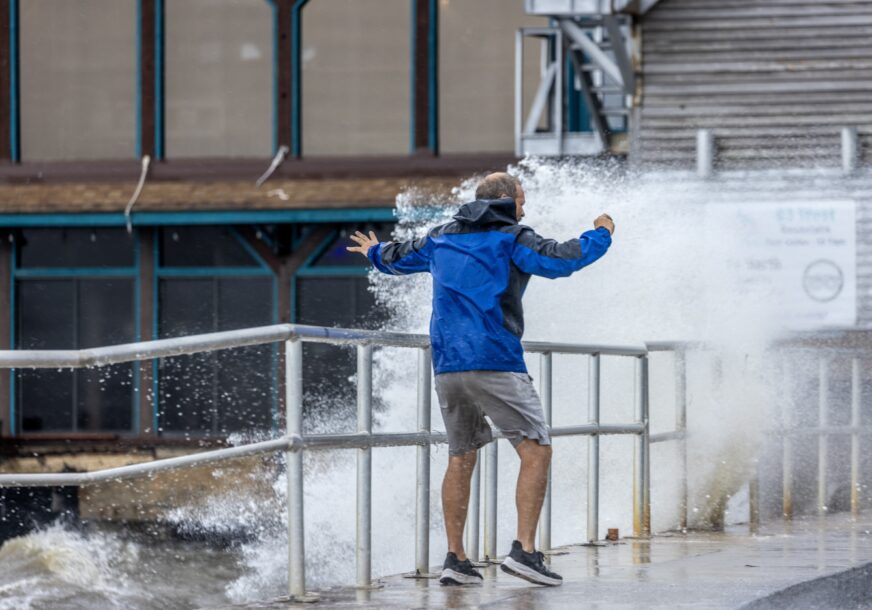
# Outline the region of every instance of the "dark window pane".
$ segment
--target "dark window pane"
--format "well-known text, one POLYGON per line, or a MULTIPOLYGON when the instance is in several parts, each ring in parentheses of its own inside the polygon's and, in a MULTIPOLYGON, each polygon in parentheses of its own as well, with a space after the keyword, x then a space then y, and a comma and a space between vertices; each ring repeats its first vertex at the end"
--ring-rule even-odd
POLYGON ((76 425, 78 431, 128 431, 132 429, 133 371, 133 364, 119 364, 93 369, 79 370, 75 372, 77 409, 76 414, 76 425))
MULTIPOLYGON (((254 346, 242 349, 236 349, 217 353, 219 413, 218 428, 223 433, 267 428, 270 424, 273 401, 273 378, 276 348, 272 346, 254 346)), ((219 281, 219 311, 218 330, 228 330, 269 324, 273 321, 272 287, 270 279, 226 278, 219 281)))
MULTIPOLYGON (((160 363, 161 427, 165 431, 225 436, 231 432, 269 428, 275 389, 274 385, 275 349, 271 346, 254 347, 164 359, 160 363)), ((160 286, 161 318, 161 336, 174 336, 268 325, 273 321, 272 278, 210 278, 206 279, 174 279, 162 281, 160 286)))
MULTIPOLYGON (((159 359, 160 391, 160 427, 164 430, 191 432, 211 431, 214 380, 214 356, 210 353, 159 359)), ((160 337, 168 337, 214 332, 216 307, 215 298, 215 279, 194 279, 165 280, 160 282, 160 337)))
MULTIPOLYGON (((45 280, 17 282, 17 307, 18 317, 17 348, 22 349, 68 349, 74 346, 75 332, 74 319, 75 283, 70 280, 45 280)), ((16 373, 18 408, 21 420, 21 428, 24 432, 73 430, 73 372, 41 369, 18 369, 16 373)))
MULTIPOLYGON (((77 311, 78 331, 76 348, 80 349, 131 342, 135 341, 134 308, 134 280, 110 279, 90 279, 78 281, 78 307, 77 311)), ((133 396, 132 377, 135 364, 120 364, 107 367, 76 371, 77 429, 90 431, 107 430, 130 430, 132 425, 132 404, 133 396)))
MULTIPOLYGON (((384 321, 384 314, 376 309, 374 295, 368 291, 368 281, 366 277, 340 277, 336 278, 301 278, 297 280, 297 321, 301 324, 358 328, 372 328, 384 321)), ((356 373, 356 357, 354 349, 318 344, 304 344, 303 374, 307 405, 317 405, 319 418, 331 418, 336 421, 350 418, 354 408, 355 386, 349 379, 356 373)))
POLYGON ((161 338, 214 332, 216 310, 214 278, 206 279, 184 279, 164 280, 160 282, 159 309, 160 315, 159 326, 161 338))
POLYGON ((18 302, 17 310, 19 319, 18 323, 17 344, 18 349, 69 349, 74 347, 75 341, 74 311, 75 297, 75 285, 73 280, 32 280, 17 282, 18 302))
MULTIPOLYGON (((78 349, 135 341, 133 313, 134 281, 126 279, 65 279, 61 280, 24 280, 18 282, 18 347, 25 349, 78 349)), ((100 430, 127 431, 132 427, 132 364, 122 364, 109 367, 72 371, 38 370, 18 370, 18 397, 23 431, 100 430)))
POLYGON ((76 348, 81 349, 116 344, 135 342, 134 301, 134 279, 83 279, 78 282, 78 301, 77 318, 79 326, 76 348))
POLYGON ((134 265, 134 238, 123 229, 24 229, 21 233, 19 248, 19 266, 24 268, 41 267, 130 267, 134 265))
POLYGON ((239 242, 229 227, 178 227, 161 230, 162 256, 162 265, 169 267, 205 267, 222 266, 233 267, 246 266, 255 267, 259 264, 239 242))
POLYGON ((48 431, 69 431, 73 429, 73 371, 68 371, 19 369, 17 370, 18 402, 21 414, 21 429, 25 432, 48 431))

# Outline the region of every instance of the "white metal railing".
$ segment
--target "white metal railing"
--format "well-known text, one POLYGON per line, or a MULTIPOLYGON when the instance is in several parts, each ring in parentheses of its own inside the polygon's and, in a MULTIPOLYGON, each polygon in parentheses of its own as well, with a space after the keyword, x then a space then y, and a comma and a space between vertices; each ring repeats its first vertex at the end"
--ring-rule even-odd
MULTIPOLYGON (((82 368, 280 342, 285 342, 285 382, 286 432, 283 438, 86 473, 0 474, 0 487, 16 486, 83 485, 98 481, 124 479, 159 471, 273 451, 285 451, 287 462, 289 562, 289 593, 292 598, 305 599, 305 580, 303 451, 342 448, 357 449, 357 586, 371 585, 371 448, 417 445, 416 544, 416 573, 424 576, 429 570, 430 500, 430 445, 447 442, 444 434, 431 431, 431 361, 429 336, 422 335, 283 324, 263 327, 82 350, 26 350, 0 351, 0 368, 82 368), (355 346, 357 353, 357 433, 303 435, 302 343, 308 342, 355 346), (372 349, 379 346, 409 348, 418 350, 417 389, 417 432, 408 433, 372 433, 372 349)), ((551 428, 552 437, 590 435, 588 458, 587 540, 597 540, 599 497, 599 435, 634 435, 633 526, 635 536, 650 535, 650 479, 648 409, 648 348, 644 346, 587 345, 529 341, 523 343, 526 352, 540 355, 540 393, 549 428, 552 409, 552 359, 554 354, 590 355, 589 421, 583 424, 551 428), (635 358, 635 421, 621 424, 600 423, 600 359, 603 355, 635 358)), ((497 522, 497 443, 485 447, 485 474, 484 557, 496 558, 497 522)), ((467 526, 468 555, 478 560, 480 466, 476 463, 467 526)), ((551 548, 551 473, 540 525, 540 548, 551 548)), ((658 439, 685 438, 681 424, 676 432, 658 439)), ((669 349, 667 344, 658 344, 655 349, 669 349)), ((686 457, 683 482, 686 491, 686 457)), ((687 422, 685 413, 678 422, 687 422)))

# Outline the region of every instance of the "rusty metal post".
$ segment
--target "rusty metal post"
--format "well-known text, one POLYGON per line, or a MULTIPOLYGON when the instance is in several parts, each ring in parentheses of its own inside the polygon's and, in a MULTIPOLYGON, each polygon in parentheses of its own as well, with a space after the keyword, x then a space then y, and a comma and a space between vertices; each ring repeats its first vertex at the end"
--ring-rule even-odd
POLYGON ((636 437, 634 451, 633 503, 634 507, 633 513, 634 537, 646 537, 650 535, 650 480, 649 457, 648 394, 648 355, 637 358, 636 379, 636 394, 635 417, 636 421, 644 426, 643 431, 636 437))

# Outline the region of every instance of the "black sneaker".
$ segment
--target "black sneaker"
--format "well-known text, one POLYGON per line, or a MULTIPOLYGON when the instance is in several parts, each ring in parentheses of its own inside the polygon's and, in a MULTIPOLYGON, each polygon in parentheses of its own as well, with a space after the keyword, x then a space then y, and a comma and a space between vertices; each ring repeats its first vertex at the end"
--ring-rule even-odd
POLYGON ((542 552, 534 551, 530 553, 524 551, 520 542, 516 540, 512 544, 512 549, 501 565, 501 569, 505 572, 533 583, 550 586, 558 586, 562 584, 563 580, 561 576, 549 570, 544 564, 544 556, 542 552))
POLYGON ((473 566, 468 558, 460 562, 454 553, 449 552, 446 557, 440 579, 441 585, 460 585, 479 584, 483 582, 483 577, 473 566))

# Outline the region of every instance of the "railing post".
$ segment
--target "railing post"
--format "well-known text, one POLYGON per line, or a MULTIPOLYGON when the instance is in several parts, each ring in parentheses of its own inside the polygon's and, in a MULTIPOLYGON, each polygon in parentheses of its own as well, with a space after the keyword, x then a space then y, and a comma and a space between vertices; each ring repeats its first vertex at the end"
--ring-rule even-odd
POLYGON ((471 562, 477 562, 479 559, 479 527, 480 505, 480 486, 481 459, 483 451, 479 450, 476 456, 476 463, 472 475, 470 485, 470 496, 467 514, 465 549, 467 555, 471 562))
POLYGON ((749 484, 749 528, 751 534, 757 534, 759 530, 760 518, 759 476, 759 468, 757 463, 755 462, 749 484))
POLYGON ((851 425, 852 429, 851 438, 851 512, 855 517, 859 515, 860 507, 860 487, 861 483, 860 464, 860 434, 862 393, 861 360, 855 356, 852 360, 852 380, 851 425))
POLYGON ((791 372, 789 361, 785 357, 784 364, 784 399, 782 403, 782 411, 781 415, 783 432, 782 441, 782 471, 783 499, 782 508, 783 518, 788 521, 793 519, 793 472, 794 458, 792 428, 792 388, 790 376, 791 372))
POLYGON ((636 398, 635 411, 636 421, 644 426, 644 431, 636 436, 634 451, 633 497, 634 503, 633 517, 634 537, 646 537, 650 535, 650 501, 649 442, 648 411, 648 359, 646 355, 637 358, 636 379, 636 398))
MULTIPOLYGON (((599 434, 592 434, 588 440, 588 486, 587 509, 587 543, 593 543, 598 539, 599 479, 599 434)), ((591 354, 589 361, 589 385, 588 418, 590 424, 599 425, 600 421, 600 354, 591 354)))
MULTIPOLYGON (((552 409, 552 353, 541 353, 540 358, 540 397, 546 424, 550 430, 553 422, 552 409)), ((544 551, 551 550, 551 468, 548 469, 547 484, 539 524, 539 550, 544 551)))
POLYGON ((699 129, 696 134, 696 148, 697 176, 701 178, 708 178, 713 175, 716 151, 715 146, 715 140, 712 132, 707 129, 699 129))
POLYGON ((486 561, 495 561, 497 554, 496 550, 497 540, 497 527, 498 459, 498 440, 494 440, 485 446, 485 508, 484 531, 484 556, 486 561))
POLYGON ((682 435, 678 440, 679 462, 679 527, 681 531, 686 531, 688 526, 688 480, 687 457, 687 396, 686 373, 686 349, 678 348, 675 352, 675 392, 676 403, 675 422, 676 430, 682 435))
MULTIPOLYGON (((305 595, 305 575, 303 485, 303 454, 302 450, 286 452, 287 476, 288 550, 288 571, 289 595, 291 599, 302 599, 305 595)), ((286 349, 285 366, 286 418, 286 431, 288 436, 302 434, 302 342, 298 340, 288 340, 285 344, 286 349)))
POLYGON ((818 439, 818 513, 822 515, 827 513, 827 497, 828 483, 827 479, 828 461, 828 436, 825 429, 828 425, 829 366, 827 357, 820 357, 819 362, 819 419, 818 424, 819 428, 818 439))
MULTIPOLYGON (((430 444, 421 444, 417 448, 416 544, 416 574, 420 576, 429 573, 430 500, 430 444)), ((426 433, 431 432, 431 353, 429 348, 419 350, 418 357, 417 389, 418 393, 417 402, 418 410, 417 417, 418 431, 426 433)))
MULTIPOLYGON (((357 587, 370 587, 371 580, 371 448, 358 449, 357 462, 357 524, 356 547, 357 587)), ((372 430, 372 345, 358 345, 357 351, 357 433, 371 434, 372 430)))

